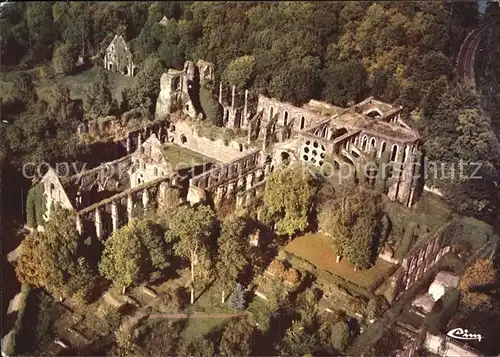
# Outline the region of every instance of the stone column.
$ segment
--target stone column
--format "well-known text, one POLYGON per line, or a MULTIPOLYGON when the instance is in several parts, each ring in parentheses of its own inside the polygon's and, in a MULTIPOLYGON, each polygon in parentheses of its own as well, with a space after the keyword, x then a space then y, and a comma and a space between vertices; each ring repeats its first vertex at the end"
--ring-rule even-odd
POLYGON ((243 198, 243 194, 238 194, 236 197, 236 207, 238 208, 243 206, 244 202, 243 198))
POLYGON ((133 216, 133 202, 132 195, 128 195, 127 198, 127 207, 128 221, 132 220, 133 216))
POLYGON ((76 228, 79 234, 81 235, 83 230, 81 219, 80 215, 77 215, 76 220, 76 228))
POLYGON ((251 174, 246 176, 246 190, 248 190, 252 188, 253 178, 253 174, 251 174))
POLYGON ((142 137, 140 131, 138 134, 138 138, 137 140, 138 144, 137 149, 138 151, 142 151, 142 137))
POLYGON ((101 214, 99 209, 98 207, 95 211, 95 222, 96 234, 98 238, 102 238, 103 234, 102 227, 102 223, 101 214))
POLYGON ((149 202, 149 193, 146 188, 142 193, 142 199, 143 207, 146 208, 148 206, 149 202))
POLYGON ((132 149, 131 146, 132 144, 131 139, 129 135, 127 135, 126 148, 128 154, 131 153, 132 149))
POLYGON ((248 90, 245 90, 244 108, 242 124, 242 126, 245 125, 245 127, 247 122, 247 118, 248 112, 247 114, 248 108, 248 90))
POLYGON ((113 231, 117 230, 118 228, 118 209, 117 204, 114 200, 111 204, 111 209, 112 227, 113 231))
POLYGON ((222 103, 222 82, 220 82, 219 85, 219 103, 222 103))

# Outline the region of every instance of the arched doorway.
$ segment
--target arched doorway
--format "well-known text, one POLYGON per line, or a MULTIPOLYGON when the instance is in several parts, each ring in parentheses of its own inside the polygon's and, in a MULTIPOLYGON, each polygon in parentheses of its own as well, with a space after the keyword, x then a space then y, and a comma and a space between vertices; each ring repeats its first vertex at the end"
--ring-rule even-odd
POLYGON ((110 63, 108 65, 108 70, 112 71, 113 69, 113 65, 114 64, 110 63))
POLYGON ((290 154, 288 152, 282 151, 280 155, 281 157, 281 163, 287 165, 289 164, 290 160, 290 154))
POLYGON ((183 133, 180 138, 182 144, 185 144, 187 141, 187 139, 185 135, 183 133))
POLYGON ((128 69, 129 68, 125 66, 123 69, 123 73, 124 75, 128 75, 129 74, 128 69))

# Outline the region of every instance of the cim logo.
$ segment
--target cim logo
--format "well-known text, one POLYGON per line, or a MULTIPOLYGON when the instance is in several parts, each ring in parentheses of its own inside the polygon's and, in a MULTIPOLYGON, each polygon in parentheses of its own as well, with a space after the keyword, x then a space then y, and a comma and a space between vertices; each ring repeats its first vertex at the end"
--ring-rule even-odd
POLYGON ((458 328, 454 328, 456 329, 450 330, 447 334, 447 336, 457 339, 464 340, 476 340, 480 342, 482 338, 482 334, 475 334, 469 333, 467 329, 458 328))

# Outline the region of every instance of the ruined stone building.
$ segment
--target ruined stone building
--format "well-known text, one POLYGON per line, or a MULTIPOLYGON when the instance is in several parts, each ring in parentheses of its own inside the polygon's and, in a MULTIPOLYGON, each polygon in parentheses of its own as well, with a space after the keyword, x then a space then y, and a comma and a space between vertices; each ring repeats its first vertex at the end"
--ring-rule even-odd
MULTIPOLYGON (((386 192, 391 200, 410 206, 417 200, 420 183, 416 174, 422 159, 419 134, 405 123, 401 117, 402 107, 395 107, 377 100, 371 97, 348 108, 342 108, 314 100, 300 107, 250 92, 238 93, 234 86, 230 88, 224 87, 221 82, 215 94, 222 109, 222 123, 227 128, 245 130, 248 136, 247 144, 263 142, 262 150, 270 155, 273 164, 279 165, 285 162, 300 161, 321 167, 326 161, 336 169, 357 164, 365 163, 369 160, 386 160, 391 169, 386 178, 386 192)), ((191 88, 198 88, 208 82, 213 82, 213 65, 200 60, 196 65, 188 61, 182 70, 169 69, 161 78, 161 91, 157 102, 156 117, 162 118, 179 109, 192 118, 203 118, 195 104, 199 102, 199 91, 190 91, 191 88)), ((185 142, 189 145, 188 134, 184 134, 185 142)))
POLYGON ((128 76, 135 76, 138 68, 134 65, 131 51, 129 47, 121 35, 116 35, 106 49, 104 59, 104 68, 110 71, 128 76))
MULTIPOLYGON (((349 108, 341 108, 313 100, 301 108, 246 91, 240 95, 234 88, 226 89, 222 85, 214 86, 214 64, 200 60, 195 64, 188 60, 182 70, 169 69, 160 79, 161 89, 156 106, 156 120, 134 130, 130 130, 117 142, 126 149, 126 156, 65 179, 59 179, 52 169, 41 179, 47 201, 47 218, 53 203, 59 202, 65 207, 77 211, 77 226, 82 235, 104 238, 126 223, 141 210, 160 205, 168 187, 175 187, 182 191, 182 198, 192 203, 204 201, 218 205, 229 202, 237 207, 243 207, 263 193, 267 176, 277 167, 296 161, 319 167, 328 162, 333 166, 350 165, 365 161, 369 155, 380 159, 385 156, 392 166, 400 165, 403 170, 395 170, 387 180, 387 194, 393 200, 410 206, 418 197, 417 184, 413 174, 419 160, 419 135, 400 119, 401 108, 369 98, 349 108), (208 86, 221 107, 224 127, 247 132, 243 142, 235 140, 214 140, 201 136, 196 129, 196 121, 205 117, 200 107, 199 91, 202 86, 208 86), (216 165, 204 165, 186 174, 169 162, 164 150, 172 146, 180 149, 183 147, 211 159, 216 165), (185 120, 187 115, 193 119, 185 120)), ((79 132, 87 133, 107 129, 94 127, 93 121, 79 127, 79 132)), ((106 121, 106 127, 114 128, 127 122, 126 118, 106 121)))

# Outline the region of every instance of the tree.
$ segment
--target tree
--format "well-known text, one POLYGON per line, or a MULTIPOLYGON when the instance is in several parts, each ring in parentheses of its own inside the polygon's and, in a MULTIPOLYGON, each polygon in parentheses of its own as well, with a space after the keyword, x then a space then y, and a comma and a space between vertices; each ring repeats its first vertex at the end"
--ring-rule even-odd
POLYGON ((325 84, 323 95, 324 99, 329 102, 344 106, 350 101, 358 102, 365 93, 367 78, 366 70, 362 62, 355 59, 353 59, 348 61, 336 62, 324 69, 323 80, 325 84))
POLYGON ((176 348, 181 339, 182 325, 177 321, 161 320, 147 326, 145 331, 144 336, 141 340, 141 345, 149 356, 160 357, 176 355, 176 348))
POLYGON ((237 310, 243 310, 245 307, 246 303, 245 296, 245 292, 241 284, 237 283, 233 292, 228 302, 228 306, 232 309, 237 310))
POLYGON ((235 85, 239 89, 248 89, 253 79, 255 66, 255 58, 252 56, 246 55, 233 59, 229 64, 224 72, 222 76, 223 80, 227 82, 231 85, 235 85))
POLYGON ((215 350, 214 344, 209 336, 199 336, 193 341, 189 343, 183 342, 180 347, 179 356, 186 356, 199 357, 212 356, 216 355, 215 350))
POLYGON ((332 328, 331 337, 331 341, 332 345, 337 351, 342 352, 346 349, 349 341, 350 335, 350 331, 349 327, 345 321, 338 321, 332 328))
POLYGON ((84 298, 93 286, 95 275, 86 262, 77 255, 79 236, 74 224, 74 214, 68 210, 56 206, 51 213, 51 217, 44 227, 44 232, 34 232, 27 236, 20 246, 20 254, 16 266, 16 275, 20 281, 39 287, 46 288, 50 293, 69 297, 79 292, 84 298))
POLYGON ((99 78, 94 82, 86 86, 82 96, 85 114, 94 117, 109 115, 114 108, 115 103, 113 101, 108 75, 105 69, 99 68, 97 77, 99 78))
POLYGON ((195 267, 200 264, 206 263, 208 259, 208 242, 214 222, 215 216, 209 206, 201 205, 197 207, 181 206, 172 218, 170 226, 174 235, 178 237, 178 241, 175 246, 175 252, 179 255, 188 259, 191 265, 191 303, 194 303, 194 287, 196 274, 195 273, 195 267))
POLYGON ((211 91, 201 85, 200 90, 200 102, 205 118, 212 122, 213 124, 217 125, 221 125, 223 108, 218 101, 213 98, 211 91))
POLYGON ((125 100, 126 106, 129 109, 140 107, 147 109, 150 113, 154 113, 156 101, 160 92, 160 77, 166 69, 162 60, 155 54, 153 54, 146 58, 140 71, 137 76, 133 78, 133 84, 131 88, 123 91, 122 96, 125 100))
POLYGON ((308 217, 315 192, 311 177, 308 172, 304 172, 296 167, 287 167, 287 168, 275 171, 270 176, 267 181, 264 196, 264 205, 271 216, 272 216, 278 221, 278 233, 292 235, 298 231, 302 231, 306 229, 308 225, 308 217))
POLYGON ((167 227, 168 227, 173 216, 178 208, 180 204, 180 193, 178 189, 172 187, 168 187, 165 192, 165 196, 159 201, 158 215, 162 224, 167 227))
POLYGON ((99 265, 99 269, 102 275, 124 289, 129 286, 154 278, 159 274, 168 266, 167 255, 167 247, 159 228, 149 221, 134 219, 125 226, 113 232, 110 238, 106 241, 99 265))
POLYGON ((71 74, 74 68, 75 63, 76 59, 73 52, 71 48, 68 44, 62 44, 55 49, 53 56, 53 67, 56 74, 62 75, 66 75, 71 74))
POLYGON ((248 239, 245 233, 246 223, 244 219, 239 217, 231 217, 223 222, 222 227, 221 234, 218 240, 218 258, 216 266, 216 270, 218 275, 218 281, 222 289, 222 303, 224 303, 225 295, 225 291, 233 285, 237 278, 241 270, 245 267, 247 263, 245 255, 248 245, 248 239))
POLYGON ((465 273, 460 281, 459 288, 462 293, 462 301, 466 304, 475 307, 479 306, 483 304, 488 304, 490 300, 490 296, 480 291, 480 286, 492 283, 495 281, 497 272, 492 262, 486 259, 480 259, 466 269, 465 273))
POLYGON ((52 14, 51 3, 31 3, 27 5, 25 15, 26 21, 29 31, 29 35, 30 53, 34 60, 40 59, 42 60, 49 59, 52 52, 53 41, 55 37, 52 14))
POLYGON ((372 319, 380 317, 383 312, 387 309, 388 305, 387 301, 384 296, 378 295, 371 299, 370 299, 367 305, 367 309, 368 317, 372 319))
POLYGON ((278 351, 280 356, 302 356, 311 355, 315 352, 317 344, 317 339, 315 335, 311 333, 298 321, 294 321, 291 327, 287 329, 286 333, 284 337, 277 346, 278 351))
POLYGON ((255 330, 251 323, 245 317, 240 319, 232 319, 227 325, 222 335, 220 345, 220 351, 223 356, 248 356, 252 355, 253 348, 255 341, 255 330))
POLYGON ((382 217, 382 209, 379 195, 372 191, 361 188, 343 184, 339 186, 335 192, 335 198, 325 201, 321 204, 318 217, 318 222, 321 229, 331 235, 333 244, 338 256, 346 256, 355 267, 360 267, 367 268, 373 264, 378 249, 380 220, 382 217))

